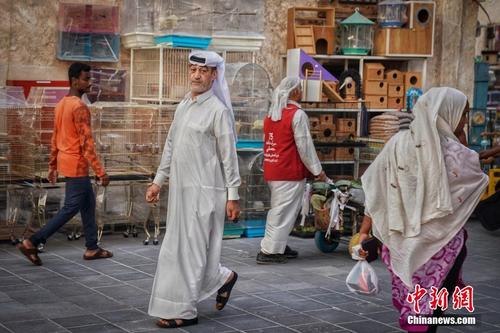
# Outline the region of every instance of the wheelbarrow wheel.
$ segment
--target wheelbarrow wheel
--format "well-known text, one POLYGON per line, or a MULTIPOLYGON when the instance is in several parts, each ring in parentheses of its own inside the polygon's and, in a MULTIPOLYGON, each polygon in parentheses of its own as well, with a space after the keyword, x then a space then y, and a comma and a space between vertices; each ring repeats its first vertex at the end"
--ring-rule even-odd
POLYGON ((330 253, 332 252, 338 247, 340 239, 340 234, 333 232, 332 233, 329 239, 326 239, 325 236, 326 232, 320 231, 319 230, 315 232, 315 243, 318 249, 324 253, 330 253))

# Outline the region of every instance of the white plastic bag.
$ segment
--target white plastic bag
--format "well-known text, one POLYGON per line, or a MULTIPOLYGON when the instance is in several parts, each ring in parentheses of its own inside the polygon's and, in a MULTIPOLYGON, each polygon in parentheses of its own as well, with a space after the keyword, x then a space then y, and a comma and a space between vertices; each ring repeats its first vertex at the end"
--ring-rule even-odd
POLYGON ((352 269, 346 279, 346 285, 350 291, 358 294, 367 295, 373 295, 379 293, 379 287, 378 278, 375 271, 367 261, 363 260, 359 260, 356 264, 352 269))

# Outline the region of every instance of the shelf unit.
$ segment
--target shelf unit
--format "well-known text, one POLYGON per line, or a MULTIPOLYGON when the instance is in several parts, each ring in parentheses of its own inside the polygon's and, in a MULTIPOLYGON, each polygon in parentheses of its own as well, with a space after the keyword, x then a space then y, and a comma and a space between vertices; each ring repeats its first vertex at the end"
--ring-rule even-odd
MULTIPOLYGON (((318 62, 334 75, 338 75, 343 71, 349 69, 353 69, 359 72, 362 82, 364 74, 363 72, 365 63, 371 63, 378 62, 384 64, 386 70, 397 69, 401 71, 420 72, 421 76, 423 91, 427 86, 427 58, 410 56, 406 57, 365 56, 331 55, 310 55, 314 60, 318 62)), ((364 101, 359 99, 358 104, 359 108, 325 107, 320 106, 321 103, 311 103, 319 105, 316 107, 312 107, 308 103, 304 103, 303 108, 308 115, 335 114, 339 114, 348 117, 355 118, 357 123, 356 132, 358 139, 361 133, 361 111, 364 101)), ((326 166, 347 165, 353 165, 352 176, 358 179, 362 174, 363 170, 360 166, 367 166, 373 161, 371 160, 360 159, 360 147, 352 147, 355 149, 354 154, 354 160, 342 161, 334 161, 326 160, 321 163, 326 166)), ((389 112, 398 112, 401 110, 395 109, 378 109, 368 108, 367 111, 370 120, 374 115, 389 112)), ((282 55, 282 77, 286 76, 286 69, 287 55, 282 55)))

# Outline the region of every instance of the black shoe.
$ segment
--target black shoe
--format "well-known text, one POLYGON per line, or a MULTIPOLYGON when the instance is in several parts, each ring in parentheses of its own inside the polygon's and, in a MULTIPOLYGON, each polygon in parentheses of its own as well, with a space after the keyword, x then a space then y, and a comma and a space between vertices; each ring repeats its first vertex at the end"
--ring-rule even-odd
POLYGON ((258 264, 279 264, 286 263, 287 259, 285 255, 283 254, 266 254, 261 251, 260 251, 257 256, 256 260, 258 264))
POLYGON ((293 250, 287 245, 284 252, 284 256, 289 259, 293 259, 297 258, 299 254, 298 251, 294 250, 293 250))

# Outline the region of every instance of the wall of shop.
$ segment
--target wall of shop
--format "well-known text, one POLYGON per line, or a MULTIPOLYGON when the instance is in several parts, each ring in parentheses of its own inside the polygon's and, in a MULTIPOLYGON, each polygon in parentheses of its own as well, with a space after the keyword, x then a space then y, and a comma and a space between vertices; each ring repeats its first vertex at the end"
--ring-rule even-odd
MULTIPOLYGON (((0 83, 10 80, 38 80, 42 79, 65 80, 68 63, 55 58, 57 42, 57 13, 59 0, 0 0, 0 73, 0 83)), ((461 89, 471 96, 473 83, 473 60, 475 45, 475 31, 479 6, 472 0, 437 0, 437 9, 435 37, 435 56, 428 61, 427 72, 428 86, 447 85, 461 89)), ((317 6, 317 0, 267 0, 265 11, 265 33, 266 40, 256 60, 270 72, 273 85, 277 84, 281 78, 282 66, 282 55, 286 53, 286 38, 287 8, 294 6, 317 6)), ((93 63, 93 66, 129 69, 130 54, 129 50, 122 48, 119 63, 93 63)), ((99 0, 92 3, 120 4, 120 0, 99 0)), ((90 2, 85 0, 74 0, 71 2, 90 2)))

